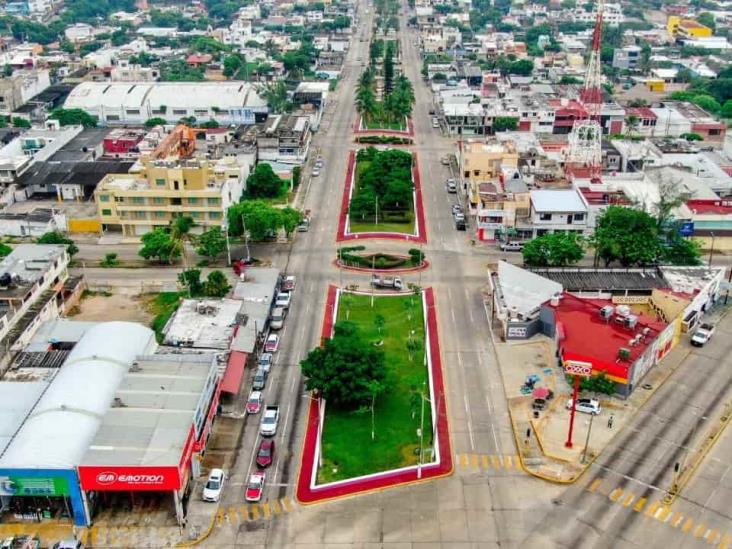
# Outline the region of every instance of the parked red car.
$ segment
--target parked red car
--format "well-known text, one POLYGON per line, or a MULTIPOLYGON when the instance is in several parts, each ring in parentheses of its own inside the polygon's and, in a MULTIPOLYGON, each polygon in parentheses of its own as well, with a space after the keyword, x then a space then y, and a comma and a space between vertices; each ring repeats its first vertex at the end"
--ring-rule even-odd
POLYGON ((256 459, 256 463, 260 468, 265 468, 271 465, 274 461, 275 445, 274 439, 268 438, 263 438, 260 443, 256 459))

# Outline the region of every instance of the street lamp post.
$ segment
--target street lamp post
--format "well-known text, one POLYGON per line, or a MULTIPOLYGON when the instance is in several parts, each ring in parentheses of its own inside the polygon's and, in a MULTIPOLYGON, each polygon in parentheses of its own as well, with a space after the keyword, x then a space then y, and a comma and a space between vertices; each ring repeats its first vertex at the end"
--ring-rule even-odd
POLYGON ((711 232, 711 245, 710 249, 708 262, 708 266, 711 267, 712 263, 712 257, 714 249, 715 236, 714 232, 711 232))
POLYGON ((586 440, 582 455, 581 462, 584 464, 586 460, 588 445, 589 445, 590 437, 594 415, 596 414, 590 414, 590 421, 587 433, 586 440))
POLYGON ((424 433, 424 405, 426 401, 431 403, 431 401, 424 396, 424 383, 423 385, 423 391, 420 392, 421 404, 421 408, 420 427, 419 431, 420 443, 419 456, 418 467, 418 471, 417 478, 421 480, 422 476, 423 457, 424 451, 423 441, 424 433))

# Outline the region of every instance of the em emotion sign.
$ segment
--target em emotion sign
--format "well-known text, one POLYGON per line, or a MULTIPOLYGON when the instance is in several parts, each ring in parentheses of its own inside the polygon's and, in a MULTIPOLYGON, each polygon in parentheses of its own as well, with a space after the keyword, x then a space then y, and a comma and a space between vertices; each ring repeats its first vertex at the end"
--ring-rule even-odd
POLYGON ((82 489, 100 491, 170 491, 179 489, 181 484, 178 467, 121 467, 79 466, 79 478, 82 489))
POLYGON ((564 370, 566 374, 568 374, 583 377, 590 377, 592 373, 592 367, 591 363, 584 362, 571 360, 566 360, 564 363, 564 370))

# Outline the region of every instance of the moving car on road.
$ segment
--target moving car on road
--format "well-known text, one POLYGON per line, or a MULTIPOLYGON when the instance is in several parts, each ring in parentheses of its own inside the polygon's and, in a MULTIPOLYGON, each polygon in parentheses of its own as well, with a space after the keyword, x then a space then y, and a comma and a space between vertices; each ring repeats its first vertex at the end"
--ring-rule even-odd
POLYGON ((257 471, 251 475, 245 493, 245 498, 247 502, 258 502, 261 500, 263 493, 266 476, 263 471, 257 471))
MULTIPOLYGON (((577 400, 576 411, 595 415, 599 415, 601 412, 601 408, 598 400, 585 398, 581 398, 577 400)), ((566 404, 566 409, 571 410, 573 401, 570 397, 566 404)))
POLYGON ((261 391, 265 389, 267 375, 267 371, 259 367, 255 373, 252 386, 253 390, 261 391))
POLYGON ((461 214, 463 213, 462 208, 459 204, 453 204, 452 209, 452 214, 454 215, 461 214))
POLYGON ((202 497, 203 501, 210 502, 218 502, 222 491, 225 478, 225 472, 221 469, 215 468, 210 471, 206 485, 204 487, 202 497))
POLYGON ((278 335, 274 334, 270 334, 266 340, 264 348, 266 352, 273 353, 278 351, 280 339, 278 335))
POLYGON ((282 283, 282 290, 288 292, 294 291, 296 286, 296 276, 292 275, 287 275, 284 279, 282 283))
POLYGON ((247 401, 246 406, 246 414, 256 414, 260 412, 263 402, 263 396, 261 391, 253 390, 250 394, 247 401))
POLYGON ((262 353, 258 360, 258 368, 262 369, 268 374, 271 368, 273 361, 273 357, 272 353, 262 353))
POLYGON ((384 276, 373 275, 371 281, 371 285, 376 288, 387 288, 397 290, 401 290, 403 286, 402 281, 400 277, 384 276))
POLYGON ((446 189, 448 193, 453 194, 457 193, 457 187, 456 183, 454 179, 451 178, 446 181, 446 189))
POLYGON ((260 422, 260 434, 264 437, 272 437, 276 435, 279 418, 279 406, 275 405, 266 406, 260 422))
POLYGON ((262 439, 257 453, 256 462, 258 467, 265 468, 271 465, 274 459, 275 445, 275 439, 262 439))
POLYGON ((502 242, 499 247, 503 251, 516 251, 520 252, 523 248, 523 243, 516 241, 509 241, 507 242, 502 242))
POLYGON ((714 333, 715 329, 714 325, 707 323, 702 323, 697 329, 693 335, 691 339, 691 344, 694 346, 701 347, 705 345, 712 337, 714 333))

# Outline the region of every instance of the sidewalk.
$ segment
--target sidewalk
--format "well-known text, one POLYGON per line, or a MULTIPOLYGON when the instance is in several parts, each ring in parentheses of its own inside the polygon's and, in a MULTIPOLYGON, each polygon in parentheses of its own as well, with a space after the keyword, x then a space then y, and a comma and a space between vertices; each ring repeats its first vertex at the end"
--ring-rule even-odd
POLYGON ((599 416, 576 413, 571 448, 566 447, 570 412, 564 406, 572 394, 572 389, 566 380, 563 370, 557 366, 552 342, 547 338, 539 336, 525 342, 494 342, 507 398, 512 426, 521 463, 527 473, 552 482, 574 483, 612 440, 634 417, 636 413, 686 358, 692 349, 683 340, 643 379, 643 384, 626 400, 604 395, 597 395, 603 410, 599 416), (521 393, 521 387, 529 375, 539 376, 535 387, 545 387, 555 393, 545 410, 535 413, 532 409, 533 395, 521 393))

